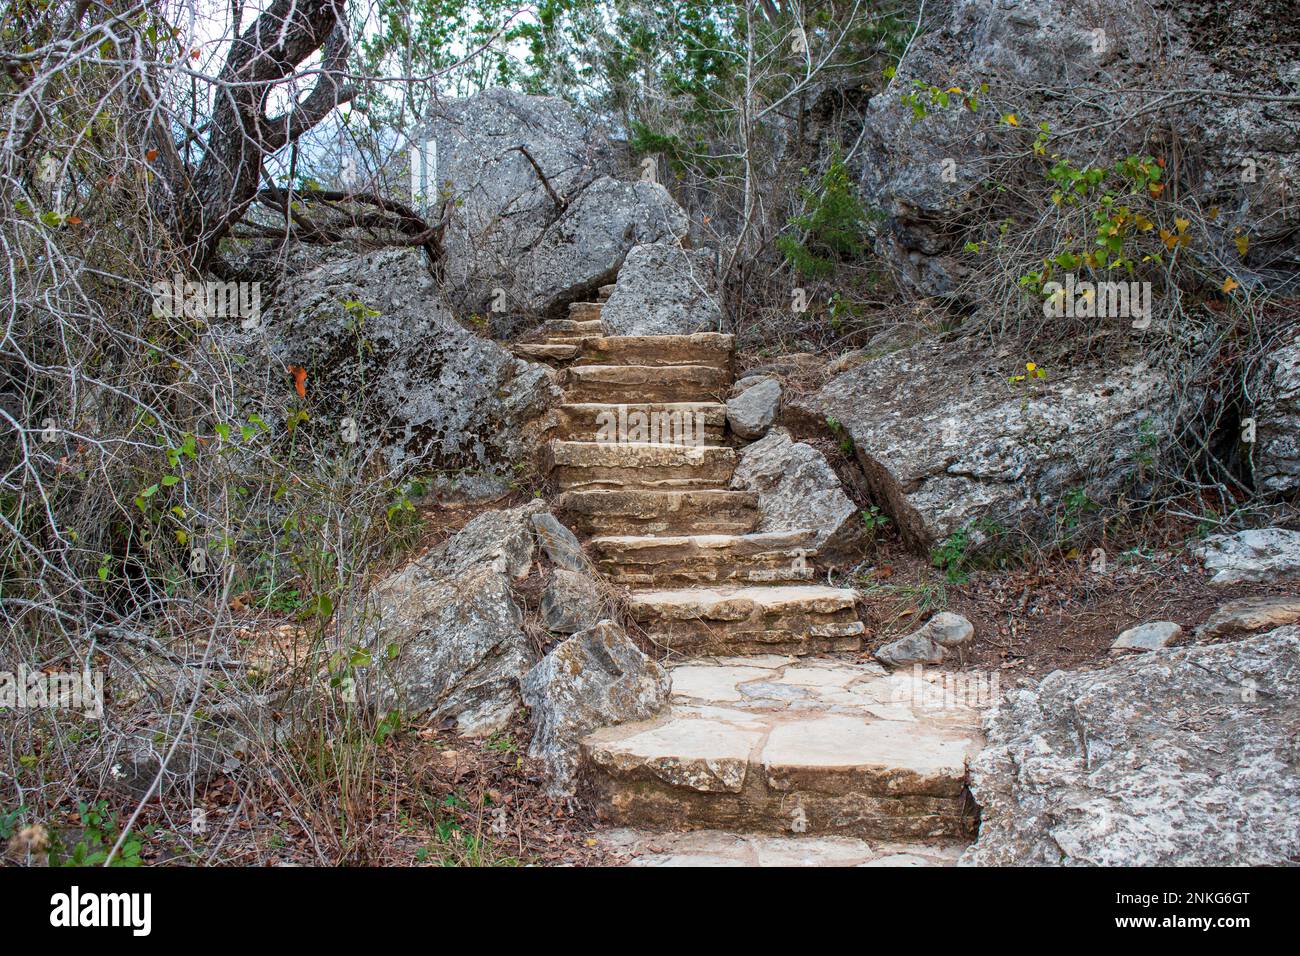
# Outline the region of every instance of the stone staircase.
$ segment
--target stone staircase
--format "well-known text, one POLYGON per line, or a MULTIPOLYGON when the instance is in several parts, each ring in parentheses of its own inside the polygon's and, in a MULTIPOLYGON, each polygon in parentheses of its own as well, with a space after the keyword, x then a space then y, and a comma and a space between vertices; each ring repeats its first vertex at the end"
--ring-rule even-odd
MULTIPOLYGON (((881 860, 869 841, 889 841, 891 859, 902 853, 907 862, 951 862, 972 824, 965 796, 965 761, 977 739, 974 711, 925 707, 927 680, 852 659, 864 639, 857 591, 816 583, 816 530, 765 532, 756 495, 728 488, 738 454, 726 427, 725 400, 734 379, 731 335, 609 336, 600 320, 601 302, 573 304, 569 319, 545 323, 541 342, 517 346, 518 354, 554 365, 565 396, 549 451, 549 473, 560 493, 555 510, 580 537, 596 570, 628 593, 628 611, 650 640, 663 650, 674 681, 671 705, 653 720, 604 728, 582 742, 584 777, 602 818, 623 828, 715 829, 799 840, 798 854, 822 858, 806 840, 855 840, 847 855, 838 843, 828 859, 881 860), (917 853, 897 849, 901 839, 917 853)), ((691 862, 679 852, 655 854, 653 840, 634 852, 640 862, 691 862)), ((636 829, 619 830, 620 849, 639 843, 636 829)))

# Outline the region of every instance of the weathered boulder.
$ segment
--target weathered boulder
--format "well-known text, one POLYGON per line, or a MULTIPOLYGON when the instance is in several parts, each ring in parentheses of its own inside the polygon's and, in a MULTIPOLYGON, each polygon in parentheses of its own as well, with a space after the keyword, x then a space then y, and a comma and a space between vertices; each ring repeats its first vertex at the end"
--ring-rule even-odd
POLYGON ((272 697, 251 688, 245 668, 232 665, 222 654, 205 662, 201 654, 176 655, 156 646, 115 644, 103 689, 112 706, 101 711, 106 731, 100 739, 105 747, 106 784, 139 797, 149 789, 169 754, 158 792, 189 791, 191 786, 206 784, 219 775, 233 773, 272 745, 278 730, 272 697), (199 702, 187 723, 186 716, 196 695, 199 702))
POLYGON ((772 425, 779 413, 782 391, 779 382, 771 378, 763 378, 726 401, 726 414, 727 422, 733 432, 741 438, 753 440, 762 437, 772 425))
POLYGON ((963 616, 954 612, 943 611, 933 615, 919 631, 930 636, 936 643, 946 648, 963 646, 971 642, 974 636, 974 628, 971 622, 963 616))
POLYGON ((1010 381, 1027 363, 990 356, 984 342, 926 342, 870 360, 832 378, 819 392, 797 403, 800 410, 847 430, 874 496, 894 519, 907 542, 925 548, 961 529, 994 525, 1007 529, 1045 524, 1066 492, 1083 486, 1095 501, 1122 489, 1176 417, 1169 377, 1142 357, 1114 359, 1107 363, 1074 360, 1048 367, 1047 377, 1010 381))
POLYGON ((1300 531, 1277 528, 1248 529, 1231 535, 1211 535, 1194 552, 1203 562, 1205 569, 1214 573, 1209 583, 1218 585, 1285 580, 1300 577, 1300 531))
POLYGON ((811 445, 794 441, 786 428, 773 428, 764 438, 741 449, 730 483, 731 489, 756 492, 761 518, 757 532, 810 530, 814 532, 813 545, 819 552, 832 554, 850 549, 861 533, 856 507, 844 492, 839 479, 822 454, 811 445))
POLYGON ((1123 659, 1099 671, 1051 673, 1036 689, 1014 689, 984 718, 987 746, 971 763, 970 788, 982 811, 979 840, 962 857, 964 865, 1223 866, 1292 864, 1300 835, 1300 757, 1295 729, 1300 721, 1300 629, 1287 627, 1236 642, 1163 650, 1123 659))
POLYGON ((1217 609, 1197 628, 1195 636, 1199 640, 1213 640, 1230 636, 1270 630, 1287 625, 1300 623, 1300 597, 1284 598, 1254 598, 1228 602, 1217 609))
POLYGON ((1293 492, 1300 488, 1300 338, 1272 351, 1265 357, 1251 390, 1258 397, 1254 415, 1256 425, 1255 460, 1255 477, 1258 489, 1271 493, 1293 492))
POLYGON ((916 664, 940 664, 944 658, 944 650, 928 634, 917 632, 882 646, 874 653, 876 658, 891 667, 904 667, 916 664))
POLYGON ((446 199, 452 216, 445 235, 446 292, 458 311, 486 312, 493 307, 496 289, 503 290, 507 312, 558 317, 570 301, 594 297, 600 286, 612 281, 629 250, 640 242, 675 241, 687 234, 687 217, 663 187, 653 183, 618 181, 616 154, 603 131, 580 121, 570 105, 557 98, 526 95, 498 88, 468 98, 440 101, 435 107, 425 134, 436 143, 435 167, 427 171, 433 209, 446 199))
POLYGON ((571 634, 591 628, 608 615, 607 603, 596 581, 587 574, 556 567, 546 583, 541 602, 541 610, 544 622, 549 631, 571 634))
POLYGON ((689 250, 669 241, 635 246, 628 254, 619 272, 613 293, 602 307, 601 317, 610 335, 659 335, 725 331, 718 297, 714 254, 708 249, 689 250))
POLYGON ((960 614, 945 611, 937 613, 916 631, 900 639, 884 645, 875 652, 877 659, 892 667, 899 667, 922 663, 937 664, 942 662, 945 656, 945 648, 954 648, 966 645, 974 638, 974 628, 970 621, 960 614))
POLYGON ((531 712, 534 734, 529 754, 544 761, 548 779, 548 791, 557 796, 571 795, 574 790, 580 738, 598 728, 651 717, 667 703, 672 683, 666 670, 641 652, 616 623, 605 620, 561 643, 529 672, 523 683, 523 697, 531 712))
MULTIPOLYGON (((1260 42, 1227 57, 1212 53, 1207 37, 1226 34, 1215 4, 1203 2, 1151 5, 1141 0, 1118 0, 1081 6, 1071 0, 945 0, 927 5, 925 25, 900 62, 889 89, 871 99, 854 165, 867 204, 887 214, 874 237, 877 251, 892 263, 903 282, 924 296, 953 292, 978 260, 962 251, 965 228, 985 216, 983 185, 997 175, 1004 182, 1018 155, 1025 155, 1040 122, 1054 134, 1046 149, 1080 167, 1109 166, 1129 155, 1151 153, 1150 122, 1123 120, 1140 115, 1133 89, 1190 87, 1228 92, 1224 99, 1190 97, 1161 110, 1160 122, 1169 137, 1197 143, 1198 172, 1184 186, 1221 210, 1211 223, 1211 257, 1277 285, 1294 279, 1300 264, 1295 237, 1300 212, 1288 199, 1285 184, 1300 175, 1300 119, 1282 103, 1236 95, 1249 90, 1286 97, 1297 74, 1288 44, 1260 42), (919 91, 927 113, 918 120, 903 95, 916 92, 914 81, 925 87, 989 88, 975 112, 963 106, 964 95, 946 96, 947 106, 930 103, 928 90, 919 91), (1232 237, 1248 229, 1253 252, 1244 262, 1232 250, 1232 237), (1001 120, 1007 106, 1017 112, 1019 129, 1001 120), (1078 103, 1069 94, 1084 86, 1090 91, 1087 103, 1078 103)), ((1275 23, 1288 16, 1285 0, 1244 0, 1233 7, 1232 35, 1276 36, 1275 23)))
POLYGON ((417 463, 446 470, 458 468, 509 477, 512 464, 532 458, 545 423, 545 412, 560 398, 546 367, 521 360, 491 340, 464 328, 442 303, 421 250, 388 249, 339 259, 337 257, 288 276, 259 327, 212 330, 234 352, 249 358, 239 372, 250 401, 269 423, 287 416, 287 409, 303 407, 311 417, 301 427, 342 450, 350 446, 362 455, 378 451, 390 468, 417 463), (306 371, 302 383, 303 399, 286 370, 292 365, 306 371), (277 404, 286 409, 284 417, 266 412, 277 404))
POLYGON ((1157 622, 1147 622, 1127 629, 1120 633, 1109 649, 1113 652, 1123 650, 1152 651, 1167 647, 1181 637, 1183 632, 1181 626, 1173 622, 1159 621, 1157 622))
POLYGON ((549 559, 558 567, 577 572, 585 571, 589 565, 578 539, 565 525, 547 511, 533 515, 532 522, 544 551, 549 559))
POLYGON ((535 654, 522 626, 524 616, 511 591, 512 580, 528 575, 533 561, 534 541, 530 518, 544 508, 542 501, 533 501, 517 508, 480 515, 443 543, 376 586, 368 598, 362 620, 362 645, 369 649, 375 663, 370 677, 375 706, 381 711, 397 708, 408 714, 427 713, 454 721, 460 734, 486 735, 504 726, 520 703, 519 682, 535 662, 535 654))
POLYGON ((728 398, 735 398, 748 389, 764 381, 771 379, 770 375, 748 373, 734 382, 728 394, 728 398))

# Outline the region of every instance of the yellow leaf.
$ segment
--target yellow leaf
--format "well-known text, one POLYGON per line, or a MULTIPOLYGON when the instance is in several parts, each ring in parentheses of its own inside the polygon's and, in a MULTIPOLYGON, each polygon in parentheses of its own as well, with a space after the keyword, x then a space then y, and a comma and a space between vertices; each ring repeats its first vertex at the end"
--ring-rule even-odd
POLYGON ((1245 257, 1249 246, 1249 236, 1244 234, 1234 238, 1234 242, 1238 251, 1240 256, 1245 257))
POLYGON ((1183 218, 1175 218, 1175 225, 1179 233, 1185 233, 1190 225, 1190 221, 1183 218))
POLYGON ((1003 116, 1002 119, 1006 124, 1014 127, 1018 125, 1018 120, 1016 114, 1010 113, 1003 116))
POLYGON ((1219 207, 1216 205, 1210 207, 1207 214, 1207 218, 1212 221, 1217 220, 1219 213, 1219 207))
POLYGON ((1151 231, 1154 227, 1154 223, 1146 217, 1140 213, 1135 215, 1135 224, 1137 228, 1143 231, 1151 231))
POLYGON ((1221 288, 1223 293, 1230 293, 1239 287, 1239 284, 1230 276, 1225 279, 1225 280, 1221 288))
POLYGON ((1026 365, 1026 371, 1032 372, 1037 368, 1036 364, 1032 362, 1028 362, 1026 365))

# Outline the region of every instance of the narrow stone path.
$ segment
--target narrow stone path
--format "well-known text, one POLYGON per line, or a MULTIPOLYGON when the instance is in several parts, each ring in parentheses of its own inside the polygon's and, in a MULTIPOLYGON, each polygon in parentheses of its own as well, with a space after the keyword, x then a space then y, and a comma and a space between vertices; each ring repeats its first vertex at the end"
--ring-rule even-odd
POLYGON ((965 761, 977 744, 977 714, 964 708, 934 708, 925 677, 831 656, 860 650, 865 630, 857 612, 858 592, 816 584, 816 529, 760 534, 760 508, 754 493, 729 489, 738 451, 726 429, 725 400, 734 379, 733 337, 725 334, 606 336, 598 302, 573 304, 569 319, 546 323, 544 343, 518 346, 519 354, 556 365, 565 396, 550 453, 550 474, 561 493, 555 509, 580 537, 596 568, 614 585, 627 587, 629 613, 667 656, 674 684, 670 708, 653 720, 604 728, 582 742, 583 770, 601 817, 619 828, 608 833, 609 845, 644 863, 863 865, 933 865, 952 862, 973 825, 965 796, 965 761))

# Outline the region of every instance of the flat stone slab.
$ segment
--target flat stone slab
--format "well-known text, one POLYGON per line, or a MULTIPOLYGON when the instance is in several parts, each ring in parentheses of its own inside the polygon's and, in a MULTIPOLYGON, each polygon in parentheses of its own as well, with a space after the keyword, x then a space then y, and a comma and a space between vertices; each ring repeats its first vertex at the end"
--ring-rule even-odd
MULTIPOLYGON (((637 404, 582 403, 561 405, 556 408, 556 429, 552 436, 556 439, 587 442, 654 443, 690 445, 708 444, 717 445, 724 439, 726 425, 725 406, 717 403, 699 402, 653 402, 637 404)), ((546 346, 542 348, 562 348, 562 346, 546 346)))
POLYGON ((673 536, 602 536, 591 539, 591 547, 600 568, 612 581, 642 588, 680 584, 710 584, 807 581, 813 577, 813 535, 806 531, 779 531, 738 535, 708 534, 673 536))
POLYGON ((729 370, 709 366, 691 365, 651 366, 621 365, 582 365, 565 368, 557 378, 569 403, 716 402, 729 386, 731 377, 729 370))
POLYGON ((718 489, 689 491, 595 489, 568 491, 555 503, 556 511, 563 512, 579 532, 595 535, 714 533, 744 533, 754 530, 760 519, 757 494, 718 489))
POLYGON ((600 729, 581 742, 584 773, 602 818, 623 826, 730 829, 797 834, 829 834, 866 839, 961 839, 974 823, 965 796, 966 762, 979 748, 978 708, 931 693, 934 675, 886 671, 878 665, 826 660, 801 661, 769 654, 763 657, 688 662, 672 667, 673 689, 670 707, 655 719, 600 729))
POLYGON ((548 446, 551 476, 562 490, 606 488, 613 489, 683 489, 702 486, 724 487, 734 469, 735 453, 730 447, 702 445, 697 446, 656 443, 581 442, 554 440, 548 446))
POLYGON ((598 833, 597 840, 614 853, 620 865, 647 867, 871 867, 879 866, 924 867, 953 866, 964 847, 963 843, 938 841, 919 843, 869 842, 858 838, 830 836, 795 836, 704 830, 681 833, 614 828, 598 833))
MULTIPOLYGON (((857 614, 858 593, 852 589, 806 585, 732 586, 633 591, 629 597, 629 612, 644 628, 651 640, 670 650, 687 655, 722 654, 770 654, 776 652, 790 655, 859 650, 865 629, 857 614)), ((806 670, 808 680, 829 680, 823 673, 806 670)))
POLYGON ((594 337, 584 340, 578 364, 619 364, 653 366, 688 365, 707 366, 730 371, 733 354, 733 338, 730 334, 712 333, 696 333, 687 335, 643 336, 608 336, 594 337))

